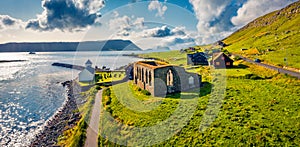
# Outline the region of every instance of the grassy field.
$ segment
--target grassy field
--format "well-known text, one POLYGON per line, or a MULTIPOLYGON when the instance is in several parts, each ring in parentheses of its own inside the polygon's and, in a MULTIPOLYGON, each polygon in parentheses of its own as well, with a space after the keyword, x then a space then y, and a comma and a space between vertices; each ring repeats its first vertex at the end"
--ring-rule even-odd
MULTIPOLYGON (((163 122, 168 122, 169 118, 179 122, 187 116, 186 123, 177 123, 171 122, 163 129, 174 128, 165 132, 174 131, 171 137, 161 142, 157 142, 154 146, 184 146, 189 145, 194 146, 198 145, 203 146, 300 146, 300 115, 299 111, 300 101, 300 81, 292 77, 280 74, 275 71, 240 61, 235 62, 236 68, 221 70, 214 70, 209 67, 199 67, 185 66, 191 72, 197 72, 204 76, 205 84, 198 92, 189 94, 192 98, 180 99, 176 95, 165 98, 157 98, 146 95, 131 83, 125 83, 111 87, 103 92, 103 97, 102 101, 104 106, 102 115, 111 115, 111 119, 102 120, 100 124, 102 132, 104 127, 109 129, 103 131, 110 132, 107 134, 119 134, 112 136, 101 134, 99 136, 99 146, 117 146, 121 143, 128 145, 154 145, 148 143, 151 137, 144 134, 135 132, 135 127, 146 127, 155 126, 163 122), (216 85, 225 82, 219 81, 223 78, 217 76, 224 73, 226 80, 226 90, 222 98, 214 97, 212 90, 216 85), (206 129, 201 131, 200 126, 207 117, 213 116, 214 109, 209 109, 212 105, 220 108, 217 117, 206 129), (187 113, 186 107, 195 108, 187 113), (182 129, 177 128, 181 124, 182 129), (174 114, 179 116, 174 118, 174 114), (118 120, 113 123, 112 120, 118 120)), ((186 59, 176 60, 171 60, 175 58, 182 58, 185 56, 173 50, 172 54, 164 53, 153 53, 142 56, 165 59, 174 64, 181 65, 185 65, 186 59)), ((161 133, 157 133, 158 138, 163 138, 167 134, 161 133)))
POLYGON ((171 64, 183 66, 187 65, 186 64, 187 58, 185 53, 181 53, 178 51, 171 51, 169 52, 156 52, 145 54, 140 54, 139 57, 146 58, 156 58, 161 60, 166 61, 171 64))
POLYGON ((88 126, 89 121, 91 114, 92 107, 94 103, 95 97, 95 96, 97 92, 96 86, 87 91, 82 93, 81 94, 81 98, 85 99, 86 102, 78 107, 79 107, 79 112, 81 112, 81 118, 73 128, 66 130, 62 136, 58 139, 58 145, 61 146, 79 147, 84 146, 85 141, 86 137, 86 130, 88 126))
POLYGON ((265 61, 264 62, 279 66, 287 66, 296 68, 300 69, 300 57, 300 49, 299 42, 300 34, 299 32, 300 28, 299 24, 300 20, 300 13, 290 13, 292 12, 300 10, 298 6, 299 6, 300 2, 299 1, 294 4, 280 11, 276 11, 261 17, 257 19, 250 23, 240 30, 234 33, 225 39, 224 38, 224 42, 229 45, 226 49, 231 52, 238 53, 247 56, 251 58, 258 58, 265 61), (244 51, 240 49, 249 49, 244 51))

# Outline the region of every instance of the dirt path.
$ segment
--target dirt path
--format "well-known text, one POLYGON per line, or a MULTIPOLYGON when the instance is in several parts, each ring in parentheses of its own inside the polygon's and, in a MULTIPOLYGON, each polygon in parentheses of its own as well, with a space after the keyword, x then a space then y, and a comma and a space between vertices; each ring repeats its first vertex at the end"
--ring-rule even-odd
POLYGON ((85 147, 97 147, 98 145, 98 132, 99 128, 100 114, 100 104, 102 97, 102 90, 99 90, 97 94, 96 93, 95 102, 93 108, 91 117, 90 121, 89 126, 87 129, 87 133, 86 137, 85 147))

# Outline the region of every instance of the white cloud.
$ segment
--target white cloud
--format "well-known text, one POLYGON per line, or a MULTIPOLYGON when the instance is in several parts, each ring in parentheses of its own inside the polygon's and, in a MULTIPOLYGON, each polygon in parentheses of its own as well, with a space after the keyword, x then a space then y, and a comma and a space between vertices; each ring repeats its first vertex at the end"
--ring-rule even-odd
POLYGON ((206 34, 215 33, 219 31, 219 28, 211 26, 210 22, 215 20, 216 19, 224 12, 227 5, 230 4, 230 1, 226 0, 189 0, 191 4, 192 4, 197 18, 199 22, 198 23, 197 28, 200 34, 201 33, 206 34))
POLYGON ((284 7, 293 2, 298 1, 296 0, 254 0, 248 0, 237 12, 238 15, 232 18, 231 20, 233 24, 240 27, 241 26, 245 25, 258 17, 271 12, 279 9, 284 7))
POLYGON ((24 28, 25 24, 25 22, 23 22, 23 21, 19 19, 13 18, 7 15, 0 15, 0 30, 9 29, 17 29, 24 28))
POLYGON ((220 22, 213 24, 211 23, 219 19, 224 19, 222 18, 221 17, 222 13, 224 13, 225 9, 230 3, 230 1, 226 0, 189 0, 189 1, 193 6, 194 11, 196 16, 198 20, 197 29, 199 34, 201 34, 201 38, 197 41, 201 44, 205 44, 214 42, 221 39, 228 30, 224 30, 225 26, 230 24, 220 22))
POLYGON ((119 12, 115 11, 112 12, 113 16, 114 18, 115 16, 115 18, 119 16, 119 12))
POLYGON ((80 30, 89 26, 99 23, 99 18, 101 15, 99 11, 105 6, 104 0, 42 0, 42 6, 44 10, 41 14, 37 15, 36 19, 29 20, 26 29, 30 29, 42 31, 51 31, 57 29, 64 31, 66 30, 70 31, 74 31, 80 30))
POLYGON ((148 10, 152 11, 157 10, 157 12, 156 16, 162 17, 163 19, 163 16, 167 10, 167 6, 164 5, 157 0, 154 0, 150 2, 148 6, 148 10))
POLYGON ((116 31, 113 33, 117 33, 115 35, 118 37, 129 36, 133 31, 134 30, 139 29, 143 29, 144 27, 144 18, 142 17, 135 18, 134 16, 132 17, 130 17, 126 15, 118 17, 120 15, 118 14, 117 16, 115 12, 114 14, 114 18, 110 20, 108 24, 111 31, 116 31))
POLYGON ((111 30, 126 30, 130 29, 132 24, 131 23, 131 18, 127 16, 121 16, 123 17, 118 17, 110 20, 109 22, 109 26, 111 30))
POLYGON ((161 26, 163 27, 157 27, 149 29, 143 30, 141 33, 141 37, 165 37, 179 35, 185 35, 185 27, 175 27, 174 29, 170 29, 170 28, 166 26, 161 26))

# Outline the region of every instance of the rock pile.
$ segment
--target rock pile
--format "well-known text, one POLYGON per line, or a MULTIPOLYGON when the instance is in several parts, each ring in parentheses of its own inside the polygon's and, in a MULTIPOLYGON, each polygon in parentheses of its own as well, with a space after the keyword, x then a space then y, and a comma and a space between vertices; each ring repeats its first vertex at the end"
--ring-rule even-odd
POLYGON ((64 104, 61 109, 57 111, 57 112, 46 124, 42 131, 38 134, 37 134, 33 140, 30 145, 31 147, 36 146, 54 146, 57 144, 57 140, 59 136, 63 134, 64 131, 70 128, 72 128, 81 117, 80 112, 79 114, 74 94, 73 87, 74 85, 72 81, 67 81, 61 84, 66 87, 67 93, 67 98, 64 104))

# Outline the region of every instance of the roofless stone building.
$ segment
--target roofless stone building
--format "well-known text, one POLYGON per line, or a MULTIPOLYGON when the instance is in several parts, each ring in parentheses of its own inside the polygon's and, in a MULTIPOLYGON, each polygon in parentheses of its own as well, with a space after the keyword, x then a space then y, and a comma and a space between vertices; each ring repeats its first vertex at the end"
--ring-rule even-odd
POLYGON ((199 88, 201 84, 201 76, 197 74, 193 73, 186 72, 184 68, 177 66, 170 65, 166 63, 157 61, 140 61, 135 63, 134 64, 134 77, 133 79, 135 84, 142 89, 149 91, 153 96, 164 96, 167 94, 185 91, 195 88, 199 88))

